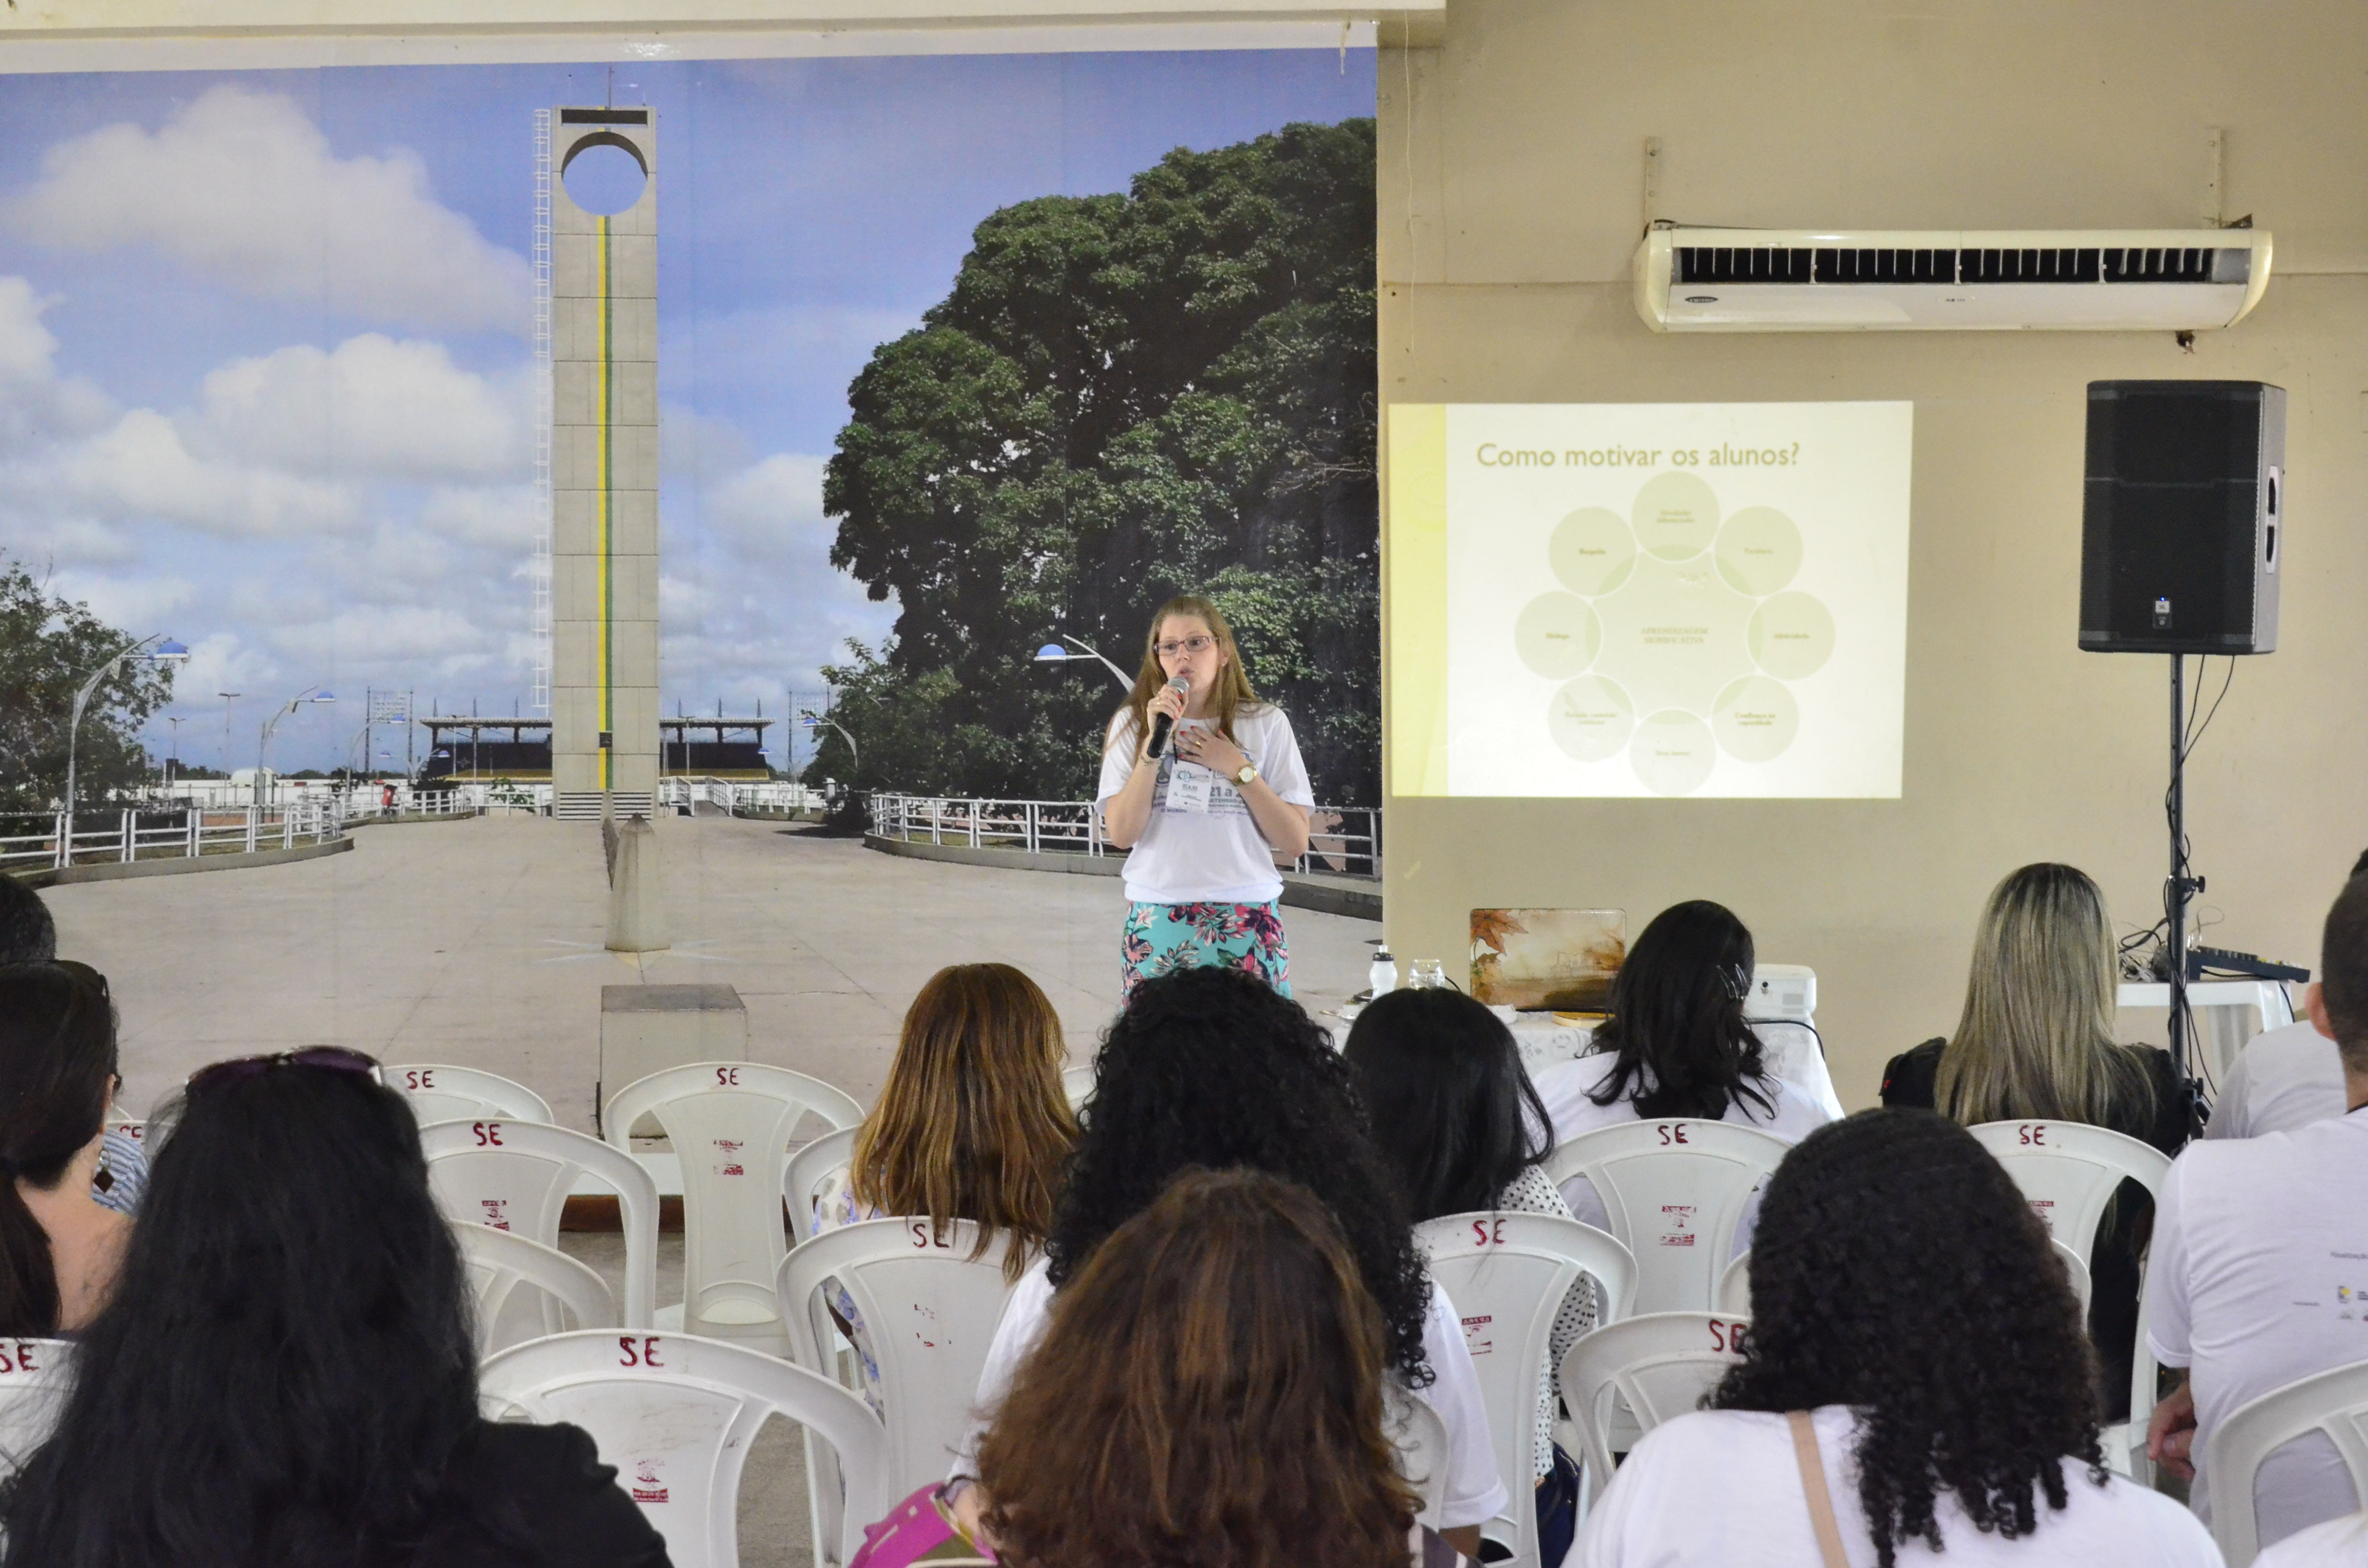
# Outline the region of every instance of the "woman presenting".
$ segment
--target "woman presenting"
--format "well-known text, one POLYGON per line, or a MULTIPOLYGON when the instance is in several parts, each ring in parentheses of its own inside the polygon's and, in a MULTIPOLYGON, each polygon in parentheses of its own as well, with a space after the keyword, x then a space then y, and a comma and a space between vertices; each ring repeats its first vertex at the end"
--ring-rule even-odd
POLYGON ((1135 687, 1110 726, 1097 801, 1108 843, 1132 851, 1123 869, 1130 907, 1122 936, 1123 997, 1145 978, 1193 966, 1227 966, 1260 975, 1289 996, 1287 948, 1277 903, 1282 886, 1275 860, 1293 860, 1306 851, 1314 798, 1289 721, 1281 710, 1258 699, 1242 669, 1229 626, 1209 600, 1189 596, 1172 599, 1156 615, 1135 687), (1146 756, 1163 715, 1173 724, 1172 737, 1156 759, 1146 756))

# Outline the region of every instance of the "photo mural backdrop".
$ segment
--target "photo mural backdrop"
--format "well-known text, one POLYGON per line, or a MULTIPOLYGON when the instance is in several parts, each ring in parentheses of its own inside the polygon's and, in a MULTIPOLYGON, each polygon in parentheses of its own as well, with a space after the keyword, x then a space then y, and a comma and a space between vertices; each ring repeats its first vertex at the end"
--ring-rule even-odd
MULTIPOLYGON (((83 732, 110 790, 137 782, 140 751, 220 769, 252 766, 262 720, 312 687, 337 694, 290 715, 271 742, 275 767, 326 769, 359 762, 368 691, 413 693, 419 712, 534 712, 533 110, 556 104, 647 106, 660 135, 657 316, 660 706, 775 714, 837 684, 838 720, 863 740, 862 764, 772 732, 776 765, 900 790, 1081 796, 1116 687, 1099 665, 1033 662, 1052 635, 1076 636, 1133 668, 1149 608, 1176 591, 1209 591, 1235 619, 1255 678, 1293 711, 1322 797, 1372 800, 1378 779, 1371 51, 1366 51, 954 57, 17 77, 0 107, 0 771, 26 808, 56 792, 72 672, 111 636, 170 635, 191 653, 178 670, 139 669, 102 691, 83 732)), ((404 765, 400 733, 380 727, 374 767, 404 765)))

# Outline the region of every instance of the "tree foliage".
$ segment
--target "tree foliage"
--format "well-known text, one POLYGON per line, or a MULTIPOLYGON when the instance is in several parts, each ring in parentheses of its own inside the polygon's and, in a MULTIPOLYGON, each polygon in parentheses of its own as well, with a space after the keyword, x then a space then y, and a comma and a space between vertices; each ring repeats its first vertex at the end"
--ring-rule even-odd
MULTIPOLYGON (((96 618, 85 605, 53 596, 22 562, 0 558, 0 812, 53 811, 63 797, 70 716, 75 693, 97 668, 136 639, 96 618)), ((95 690, 82 718, 75 746, 77 805, 97 805, 146 781, 149 768, 139 733, 145 720, 171 697, 170 666, 132 660, 95 690)))
POLYGON ((1091 792, 1105 724, 1120 695, 1099 664, 1034 665, 1035 648, 1061 632, 1082 639, 1131 672, 1140 659, 1151 611, 1176 592, 1206 592, 1235 624, 1252 681, 1291 713, 1320 800, 1373 801, 1379 779, 1373 122, 1328 126, 1303 124, 1212 153, 1173 152, 1121 195, 1042 198, 999 210, 980 224, 951 292, 913 332, 879 348, 849 389, 852 413, 825 473, 825 509, 840 520, 831 561, 901 608, 893 637, 825 673, 844 691, 834 716, 858 737, 860 768, 828 730, 809 776, 916 791, 1074 799, 1091 792))

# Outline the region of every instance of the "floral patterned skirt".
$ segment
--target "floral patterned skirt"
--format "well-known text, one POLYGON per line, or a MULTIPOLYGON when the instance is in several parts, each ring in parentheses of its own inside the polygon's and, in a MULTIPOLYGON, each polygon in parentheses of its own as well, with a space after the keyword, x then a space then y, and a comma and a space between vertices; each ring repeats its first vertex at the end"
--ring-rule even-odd
POLYGON ((1122 1002, 1142 981, 1178 970, 1197 967, 1229 967, 1262 977, 1285 997, 1292 996, 1286 940, 1277 902, 1255 903, 1131 903, 1122 935, 1122 1002))

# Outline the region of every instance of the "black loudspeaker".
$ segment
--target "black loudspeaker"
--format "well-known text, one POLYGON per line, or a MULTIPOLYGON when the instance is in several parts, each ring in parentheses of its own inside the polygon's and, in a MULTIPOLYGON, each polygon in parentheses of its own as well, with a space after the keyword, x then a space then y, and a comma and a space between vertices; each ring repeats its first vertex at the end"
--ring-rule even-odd
POLYGON ((2211 654, 2267 653, 2276 647, 2284 473, 2285 391, 2259 382, 2203 381, 2094 381, 2089 385, 2079 644, 2084 651, 2211 654))

